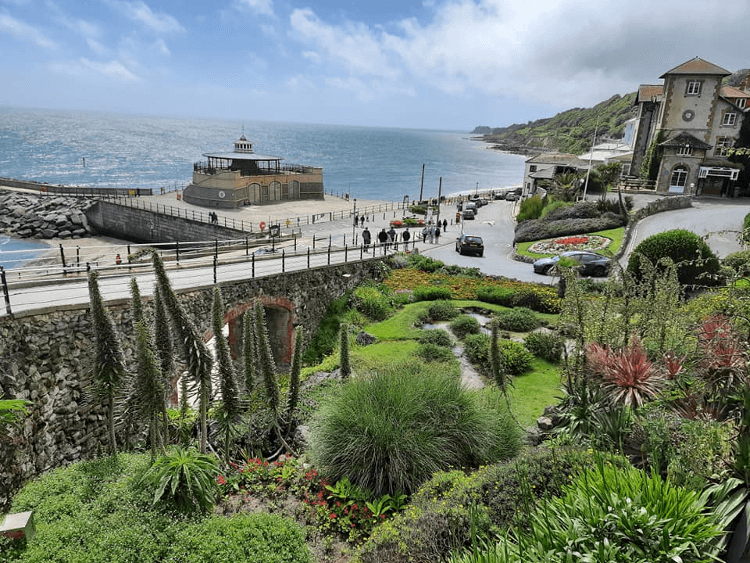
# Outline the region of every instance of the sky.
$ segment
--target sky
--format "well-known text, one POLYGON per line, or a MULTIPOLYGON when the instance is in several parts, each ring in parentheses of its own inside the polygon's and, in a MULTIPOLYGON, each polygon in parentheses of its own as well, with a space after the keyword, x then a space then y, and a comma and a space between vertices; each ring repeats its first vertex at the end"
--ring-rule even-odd
POLYGON ((750 52, 745 48, 750 11, 749 0, 545 0, 359 0, 0 0, 0 107, 18 107, 112 111, 122 113, 468 131, 479 125, 498 127, 548 117, 572 107, 590 107, 615 95, 635 91, 640 83, 660 84, 662 73, 697 56, 733 72, 750 66, 750 52))

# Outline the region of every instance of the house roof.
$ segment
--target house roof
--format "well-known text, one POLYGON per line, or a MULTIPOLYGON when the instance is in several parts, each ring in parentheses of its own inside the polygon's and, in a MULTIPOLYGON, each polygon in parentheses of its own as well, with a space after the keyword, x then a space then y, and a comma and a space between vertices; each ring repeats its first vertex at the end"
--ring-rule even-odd
POLYGON ((694 149, 699 149, 706 150, 712 148, 712 145, 708 144, 685 132, 681 132, 675 136, 661 143, 660 146, 665 147, 681 147, 688 146, 694 149))
POLYGON ((722 86, 720 90, 720 95, 726 98, 750 98, 750 93, 743 91, 731 86, 722 86))
POLYGON ((636 98, 636 103, 648 102, 655 98, 660 102, 663 95, 663 85, 655 85, 641 84, 638 90, 638 94, 636 98))
POLYGON ((707 61, 696 56, 695 58, 685 62, 670 70, 664 73, 660 78, 664 79, 666 76, 676 74, 703 75, 717 75, 728 76, 732 74, 732 73, 707 61))
POLYGON ((577 156, 571 154, 554 152, 552 153, 540 153, 526 160, 527 163, 543 164, 564 165, 568 164, 572 166, 576 166, 579 164, 577 156))

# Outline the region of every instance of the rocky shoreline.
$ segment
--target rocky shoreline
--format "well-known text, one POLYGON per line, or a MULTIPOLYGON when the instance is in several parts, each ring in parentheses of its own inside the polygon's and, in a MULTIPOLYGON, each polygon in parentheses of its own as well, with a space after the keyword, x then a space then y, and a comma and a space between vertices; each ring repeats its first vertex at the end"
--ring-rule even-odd
POLYGON ((87 223, 85 211, 95 203, 91 199, 65 196, 46 196, 12 190, 0 189, 0 231, 14 238, 53 239, 76 239, 90 236, 94 233, 87 223))

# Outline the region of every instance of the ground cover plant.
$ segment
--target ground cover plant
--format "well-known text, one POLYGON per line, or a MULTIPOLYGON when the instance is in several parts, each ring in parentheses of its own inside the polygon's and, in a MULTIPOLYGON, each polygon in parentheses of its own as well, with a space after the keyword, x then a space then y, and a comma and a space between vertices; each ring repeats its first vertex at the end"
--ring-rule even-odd
MULTIPOLYGON (((609 255, 616 255, 622 246, 625 230, 624 226, 617 228, 585 233, 580 236, 595 236, 604 238, 610 240, 609 244, 603 249, 596 251, 609 255)), ((577 249, 574 245, 569 248, 560 249, 553 252, 533 252, 529 249, 540 240, 531 240, 518 243, 516 249, 516 253, 534 260, 555 255, 565 250, 570 250, 577 249)), ((558 238, 540 239, 543 241, 554 241, 559 239, 558 238)), ((574 238, 572 237, 561 237, 564 238, 574 238)))

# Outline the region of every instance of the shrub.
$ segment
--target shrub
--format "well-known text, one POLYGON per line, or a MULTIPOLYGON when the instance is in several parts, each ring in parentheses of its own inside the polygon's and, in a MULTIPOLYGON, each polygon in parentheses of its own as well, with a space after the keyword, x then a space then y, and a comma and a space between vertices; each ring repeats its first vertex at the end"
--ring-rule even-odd
POLYGON ((310 436, 311 458, 326 476, 335 481, 347 476, 354 485, 372 491, 374 495, 412 493, 435 472, 454 466, 475 467, 482 463, 497 461, 498 452, 515 453, 520 445, 517 429, 508 421, 508 414, 480 408, 476 394, 465 390, 458 379, 445 376, 439 367, 418 366, 420 374, 414 377, 412 365, 393 364, 379 373, 354 379, 325 401, 311 423, 310 436))
POLYGON ((445 362, 453 360, 454 356, 451 349, 430 343, 420 345, 417 351, 417 355, 426 362, 445 362))
POLYGON ((240 561, 250 563, 312 563, 312 557, 306 545, 304 532, 297 524, 276 514, 260 514, 240 514, 230 517, 214 516, 200 522, 187 526, 178 533, 170 550, 172 555, 165 561, 172 563, 225 563, 229 561, 240 561))
POLYGON ((445 265, 442 261, 431 258, 422 254, 413 253, 408 255, 408 260, 410 267, 429 273, 436 271, 445 265))
POLYGON ((338 343, 341 320, 346 314, 349 309, 349 304, 351 293, 347 291, 343 296, 329 303, 324 316, 314 336, 305 349, 302 360, 305 365, 313 365, 319 363, 324 357, 333 353, 338 343))
POLYGON ((456 337, 462 340, 467 334, 477 334, 481 332, 481 326, 479 322, 474 316, 463 314, 456 317, 450 324, 450 329, 456 337))
POLYGON ((500 363, 507 374, 514 375, 522 374, 530 369, 534 356, 521 343, 510 340, 501 340, 498 342, 500 357, 500 363))
POLYGON ((353 293, 351 301, 352 306, 373 321, 381 321, 386 319, 392 311, 391 300, 377 288, 372 285, 364 285, 356 288, 353 293))
POLYGON ((567 235, 583 234, 622 227, 626 219, 621 216, 608 215, 610 216, 584 219, 574 219, 550 220, 548 216, 543 219, 525 221, 517 225, 514 239, 516 243, 549 239, 567 235))
POLYGON ((570 207, 575 204, 571 202, 560 200, 555 200, 550 202, 544 207, 542 211, 541 218, 547 217, 551 213, 558 210, 558 209, 570 207))
POLYGON ((737 276, 746 277, 750 275, 750 250, 745 250, 732 253, 728 255, 722 260, 722 264, 732 269, 737 276))
POLYGON ((490 367, 490 336, 481 332, 480 334, 468 334, 464 340, 464 353, 471 363, 485 373, 489 373, 490 367))
POLYGON ((497 324, 500 329, 516 332, 528 332, 538 327, 540 323, 538 319, 532 311, 525 307, 518 307, 509 310, 498 312, 494 317, 493 321, 497 324))
POLYGON ((702 562, 713 560, 716 551, 716 538, 723 533, 717 524, 718 518, 707 510, 705 498, 700 500, 697 492, 675 486, 657 475, 648 476, 635 468, 614 468, 600 462, 597 468, 578 476, 566 489, 564 496, 546 500, 533 513, 533 523, 530 530, 519 530, 475 553, 453 558, 453 563, 461 563, 480 560, 494 563, 521 561, 535 563, 551 561, 624 561, 636 563, 659 561, 702 562))
POLYGON ((423 330, 418 341, 422 344, 432 344, 438 346, 449 348, 453 346, 453 341, 450 335, 446 330, 440 329, 430 329, 426 330, 423 330))
POLYGON ((152 466, 143 476, 143 480, 152 484, 154 492, 153 500, 154 504, 161 501, 173 506, 179 511, 184 512, 209 511, 213 506, 215 498, 215 479, 218 474, 218 465, 214 456, 199 453, 195 450, 176 447, 165 455, 158 458, 152 466))
POLYGON ((438 300, 431 302, 427 309, 427 313, 432 321, 447 321, 453 319, 460 313, 452 302, 445 300, 438 300))
POLYGON ((413 297, 414 301, 426 301, 447 300, 451 300, 451 293, 450 288, 442 286, 418 286, 413 291, 413 297))
POLYGON ((590 219, 599 217, 602 213, 598 208, 597 203, 592 201, 582 201, 569 206, 560 207, 546 215, 546 221, 559 221, 569 219, 590 219))
POLYGON ((511 289, 495 286, 482 286, 476 290, 477 299, 484 302, 491 303, 507 307, 512 307, 515 299, 515 291, 511 289))
POLYGON ((517 221, 519 222, 533 219, 537 219, 541 217, 544 206, 544 203, 542 199, 539 195, 536 195, 525 199, 521 202, 519 212, 517 216, 517 221))
POLYGON ((720 281, 715 277, 719 270, 719 261, 703 239, 699 236, 687 230, 677 229, 656 234, 643 240, 635 249, 631 255, 626 270, 638 280, 643 279, 646 275, 643 261, 646 260, 656 266, 660 260, 667 258, 671 259, 677 267, 678 278, 680 283, 684 285, 717 285, 720 281))
POLYGON ((562 301, 559 296, 556 289, 548 286, 538 286, 531 284, 525 284, 515 292, 513 303, 513 307, 525 307, 541 313, 546 313, 555 314, 560 313, 562 306, 562 301))
MULTIPOLYGON (((512 525, 526 527, 533 507, 539 500, 548 496, 558 496, 571 478, 593 464, 592 452, 572 448, 528 449, 511 462, 486 466, 468 475, 462 471, 438 472, 420 488, 405 511, 376 529, 356 555, 355 561, 366 563, 404 563, 416 561, 444 561, 451 551, 470 546, 472 526, 479 538, 490 538, 512 525)), ((620 466, 627 465, 627 459, 614 457, 610 460, 620 466)))
POLYGON ((556 334, 545 332, 532 332, 525 337, 524 342, 525 347, 535 356, 556 364, 561 360, 564 349, 564 339, 560 336, 556 334))

